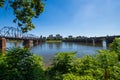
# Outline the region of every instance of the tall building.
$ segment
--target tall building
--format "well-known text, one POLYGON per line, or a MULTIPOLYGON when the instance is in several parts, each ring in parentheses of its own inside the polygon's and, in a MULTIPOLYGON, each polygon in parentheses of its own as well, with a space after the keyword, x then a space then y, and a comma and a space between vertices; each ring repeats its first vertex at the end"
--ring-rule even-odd
POLYGON ((62 36, 60 34, 56 34, 56 37, 54 38, 58 39, 62 39, 62 36))
POLYGON ((49 35, 47 39, 54 39, 53 35, 51 35, 53 34, 49 35))
POLYGON ((69 35, 68 38, 71 39, 74 37, 71 35, 69 35))

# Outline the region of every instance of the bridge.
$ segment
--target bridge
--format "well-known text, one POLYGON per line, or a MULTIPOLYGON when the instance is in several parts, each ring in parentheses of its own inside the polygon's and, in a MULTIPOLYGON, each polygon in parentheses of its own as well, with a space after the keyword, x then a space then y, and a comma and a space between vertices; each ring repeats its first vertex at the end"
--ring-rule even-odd
POLYGON ((0 30, 0 50, 1 48, 0 52, 1 51, 4 53, 6 49, 6 39, 9 40, 23 40, 23 45, 28 48, 32 42, 35 46, 36 45, 42 42, 43 40, 42 41, 42 36, 40 37, 36 36, 32 34, 23 33, 21 29, 7 26, 6 26, 1 29, 0 30))
POLYGON ((91 43, 95 46, 97 44, 101 44, 102 46, 105 41, 106 45, 106 46, 110 43, 112 43, 115 38, 120 38, 120 35, 117 35, 113 36, 108 36, 94 37, 83 37, 77 38, 79 37, 70 39, 69 38, 67 39, 62 40, 65 42, 76 42, 87 43, 91 43))
MULTIPOLYGON (((35 44, 36 45, 42 42, 43 41, 42 36, 40 37, 36 36, 32 34, 23 33, 22 30, 21 30, 18 28, 10 27, 7 26, 3 27, 0 31, 0 50, 1 48, 2 52, 5 52, 6 48, 6 39, 10 39, 11 41, 11 39, 16 40, 23 40, 23 45, 25 45, 25 47, 29 47, 31 43, 35 44)), ((92 43, 94 45, 97 43, 103 44, 101 43, 106 42, 106 44, 108 44, 112 42, 115 38, 120 38, 120 35, 116 35, 114 36, 108 36, 94 37, 88 37, 90 38, 87 37, 71 39, 63 39, 64 42, 77 42, 88 43, 92 43)))
POLYGON ((32 34, 23 33, 22 30, 21 30, 18 28, 10 27, 7 26, 3 27, 0 31, 0 36, 1 38, 12 39, 19 39, 17 40, 21 39, 19 40, 23 39, 21 40, 28 39, 39 39, 39 37, 32 34))

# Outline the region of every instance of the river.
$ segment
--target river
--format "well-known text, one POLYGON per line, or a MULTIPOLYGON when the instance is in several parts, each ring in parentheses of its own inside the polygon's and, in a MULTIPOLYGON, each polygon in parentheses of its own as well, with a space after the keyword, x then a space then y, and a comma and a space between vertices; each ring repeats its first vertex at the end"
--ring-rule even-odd
MULTIPOLYGON (((50 65, 54 55, 58 52, 76 52, 77 54, 76 55, 77 57, 81 57, 88 54, 91 55, 96 54, 98 50, 103 49, 105 48, 101 46, 95 46, 87 44, 76 43, 72 42, 63 42, 57 43, 59 42, 55 43, 42 43, 38 45, 34 46, 31 46, 30 51, 31 49, 31 53, 32 52, 43 57, 43 60, 46 65, 50 65)), ((9 41, 11 42, 7 42, 7 48, 18 46, 23 47, 22 42, 13 42, 9 41)))

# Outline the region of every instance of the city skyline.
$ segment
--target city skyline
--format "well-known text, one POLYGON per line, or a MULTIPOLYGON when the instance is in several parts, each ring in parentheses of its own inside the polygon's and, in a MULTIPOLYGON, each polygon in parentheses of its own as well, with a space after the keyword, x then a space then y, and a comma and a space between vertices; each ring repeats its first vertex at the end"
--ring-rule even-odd
MULTIPOLYGON (((120 4, 120 0, 82 0, 47 0, 46 3, 44 12, 40 15, 38 19, 33 19, 33 23, 35 24, 36 28, 29 32, 27 33, 31 33, 36 35, 39 36, 39 35, 48 36, 51 34, 55 35, 58 34, 63 35, 61 36, 66 37, 70 35, 77 36, 88 36, 86 37, 103 36, 109 35, 111 36, 120 34, 120 26, 119 28, 120 22, 120 8, 119 10, 120 4)), ((13 23, 13 19, 15 18, 13 14, 13 10, 11 9, 5 10, 7 9, 0 8, 0 29, 5 26, 11 26, 15 27, 18 25, 13 23)))
MULTIPOLYGON (((85 36, 79 35, 75 36, 73 35, 69 35, 64 37, 63 35, 59 34, 54 34, 56 35, 50 34, 48 36, 40 35, 40 37, 48 38, 52 37, 50 38, 55 38, 59 36, 59 37, 64 38, 93 38, 91 37, 95 38, 96 37, 96 38, 105 37, 116 37, 120 36, 120 35, 110 35, 100 36, 85 36)), ((38 35, 38 37, 39 37, 39 36, 38 35)))

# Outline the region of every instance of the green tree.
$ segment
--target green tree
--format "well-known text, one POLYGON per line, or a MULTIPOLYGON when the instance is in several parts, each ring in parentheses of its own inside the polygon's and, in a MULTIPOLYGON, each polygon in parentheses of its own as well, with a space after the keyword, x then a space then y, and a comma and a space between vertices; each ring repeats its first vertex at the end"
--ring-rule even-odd
POLYGON ((5 74, 7 65, 5 61, 6 58, 5 55, 4 56, 1 52, 0 55, 0 80, 1 80, 2 78, 3 80, 6 75, 5 74))
POLYGON ((62 79, 60 80, 97 80, 95 79, 91 76, 77 76, 71 73, 67 73, 69 74, 64 74, 62 75, 62 79))
MULTIPOLYGON (((111 73, 113 69, 116 69, 113 67, 117 67, 118 65, 117 66, 118 62, 118 56, 114 51, 106 50, 100 50, 98 55, 97 55, 96 59, 98 62, 100 68, 104 69, 104 73, 103 71, 104 75, 105 76, 101 79, 107 80, 111 79, 111 78, 115 76, 112 74, 110 76, 110 72, 111 73), (111 69, 112 69, 112 70, 111 71, 111 69)), ((118 80, 118 77, 115 77, 114 80, 118 80)))
POLYGON ((111 44, 110 45, 110 49, 111 51, 115 51, 118 55, 118 59, 120 60, 120 39, 119 38, 115 38, 111 44))
POLYGON ((61 80, 61 78, 59 78, 63 75, 61 74, 65 74, 68 73, 73 72, 74 62, 74 60, 77 58, 75 56, 76 52, 61 52, 57 53, 54 57, 53 62, 53 66, 49 69, 48 69, 47 73, 49 77, 50 75, 51 80, 56 79, 61 80))
POLYGON ((95 66, 94 65, 95 61, 94 57, 90 56, 91 55, 88 55, 84 56, 81 60, 82 63, 81 68, 81 73, 80 71, 81 75, 88 75, 92 76, 93 74, 94 69, 95 71, 95 66))
POLYGON ((96 59, 96 57, 88 55, 85 55, 85 56, 81 58, 77 58, 74 62, 74 69, 73 67, 74 72, 73 73, 78 75, 81 76, 88 76, 93 77, 93 78, 98 80, 101 79, 102 75, 103 77, 103 69, 100 68, 96 59))
POLYGON ((43 59, 39 56, 33 55, 29 50, 21 48, 13 48, 9 50, 8 50, 6 54, 4 59, 0 60, 0 68, 2 71, 0 75, 0 80, 42 80, 42 79, 44 75, 42 60, 43 59))
POLYGON ((53 62, 54 68, 54 69, 58 71, 63 74, 66 73, 68 73, 72 71, 72 68, 74 63, 73 63, 76 58, 75 56, 75 52, 59 52, 61 53, 57 53, 54 58, 54 64, 53 62))
POLYGON ((9 4, 12 9, 13 9, 15 17, 17 17, 12 21, 16 23, 17 23, 20 28, 21 28, 23 32, 26 32, 33 29, 34 27, 35 29, 35 27, 32 22, 33 17, 34 18, 37 18, 44 10, 44 1, 46 0, 0 0, 0 7, 2 7, 6 5, 4 4, 9 4))
POLYGON ((0 7, 3 7, 4 3, 4 0, 0 0, 0 7))

